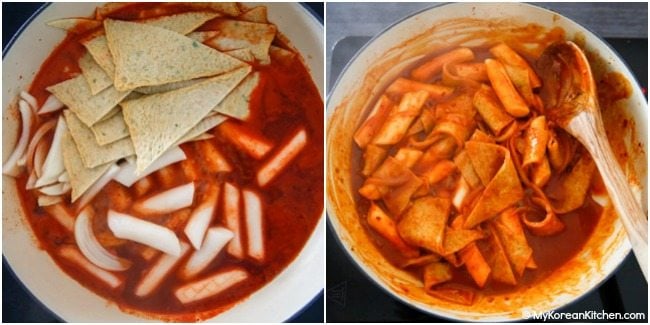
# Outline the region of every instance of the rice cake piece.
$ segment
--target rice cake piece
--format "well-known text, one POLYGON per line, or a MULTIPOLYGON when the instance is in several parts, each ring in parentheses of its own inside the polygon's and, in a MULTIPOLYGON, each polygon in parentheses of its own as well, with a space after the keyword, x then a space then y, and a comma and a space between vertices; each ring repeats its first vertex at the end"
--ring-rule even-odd
POLYGON ((255 58, 250 49, 246 48, 241 48, 243 49, 238 49, 234 50, 226 51, 223 52, 235 58, 245 62, 251 63, 255 61, 255 58))
POLYGON ((125 122, 121 110, 118 106, 118 112, 109 118, 101 121, 95 124, 91 129, 95 136, 96 142, 100 145, 105 145, 127 137, 129 136, 128 128, 125 122))
POLYGON ((84 164, 79 152, 69 131, 67 129, 63 138, 62 153, 64 166, 69 176, 69 182, 71 186, 71 201, 74 202, 93 184, 109 169, 113 162, 109 162, 92 168, 87 168, 84 164))
POLYGON ((83 124, 71 110, 64 110, 64 115, 70 132, 79 152, 84 164, 87 168, 93 168, 108 162, 111 162, 134 154, 135 152, 130 138, 125 138, 103 146, 99 145, 96 141, 93 133, 90 128, 83 124))
POLYGON ((214 108, 214 111, 220 113, 242 120, 246 120, 250 113, 249 103, 250 103, 252 94, 257 87, 260 79, 258 71, 249 75, 234 89, 214 108))
POLYGON ((56 98, 63 103, 78 116, 81 121, 89 127, 104 117, 121 101, 130 93, 127 91, 118 91, 112 86, 93 96, 91 89, 82 74, 76 77, 51 86, 46 89, 57 97, 56 98))
POLYGON ((177 142, 179 145, 186 142, 193 141, 200 138, 201 135, 208 131, 227 120, 229 120, 227 116, 218 113, 216 114, 208 115, 189 131, 177 142))
POLYGON ((107 74, 101 66, 97 63, 89 52, 85 54, 79 59, 78 63, 84 77, 90 88, 92 95, 96 95, 103 90, 111 86, 113 82, 111 77, 107 74))
POLYGON ((134 145, 137 158, 137 173, 144 171, 147 167, 203 119, 233 89, 250 73, 252 67, 246 66, 231 72, 213 77, 189 87, 158 94, 148 96, 138 99, 121 103, 125 120, 134 145))
POLYGON ((160 93, 174 90, 190 86, 202 81, 206 80, 208 78, 198 78, 196 79, 192 79, 175 82, 160 85, 152 86, 147 86, 136 88, 134 91, 143 94, 148 94, 146 95, 160 93))
POLYGON ((266 23, 268 22, 267 17, 267 8, 264 6, 256 6, 258 7, 254 7, 242 14, 238 17, 239 20, 252 22, 259 23, 266 23))
MULTIPOLYGON (((168 29, 181 34, 186 34, 191 32, 209 20, 219 16, 219 14, 210 12, 190 12, 143 20, 142 23, 168 29)), ((91 55, 92 55, 96 62, 107 74, 113 80, 115 73, 115 67, 111 53, 108 44, 107 39, 105 35, 101 35, 82 43, 91 55)))
POLYGON ((250 49, 256 59, 262 64, 266 64, 270 63, 269 48, 276 34, 277 29, 274 25, 233 20, 222 20, 217 24, 216 29, 221 33, 205 43, 221 51, 227 51, 237 49, 246 48, 250 49))
POLYGON ((143 86, 159 85, 168 83, 220 74, 246 65, 246 63, 214 50, 190 38, 162 28, 138 23, 107 19, 104 23, 110 51, 113 56, 115 67, 114 85, 116 89, 124 91, 143 86))

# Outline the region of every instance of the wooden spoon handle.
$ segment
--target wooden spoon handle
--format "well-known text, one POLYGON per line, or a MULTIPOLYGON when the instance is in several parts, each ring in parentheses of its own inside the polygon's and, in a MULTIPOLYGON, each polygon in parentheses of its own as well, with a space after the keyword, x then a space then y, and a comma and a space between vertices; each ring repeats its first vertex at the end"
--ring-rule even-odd
POLYGON ((592 156, 601 175, 614 207, 625 228, 632 246, 634 253, 644 275, 647 281, 648 243, 648 225, 647 218, 640 205, 634 197, 626 178, 621 169, 610 146, 601 120, 593 115, 583 111, 573 118, 566 129, 575 136, 586 148, 592 156))

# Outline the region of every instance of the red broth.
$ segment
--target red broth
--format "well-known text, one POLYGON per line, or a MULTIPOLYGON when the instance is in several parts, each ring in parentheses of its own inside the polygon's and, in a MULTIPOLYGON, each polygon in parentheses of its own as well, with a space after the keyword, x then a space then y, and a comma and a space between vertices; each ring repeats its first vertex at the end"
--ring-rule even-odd
MULTIPOLYGON (((261 73, 261 82, 250 101, 251 116, 244 122, 237 122, 269 139, 275 145, 265 158, 271 157, 299 128, 305 128, 309 141, 299 154, 280 175, 262 189, 256 184, 256 172, 266 159, 254 160, 243 153, 220 135, 218 127, 212 130, 214 137, 206 140, 219 149, 234 169, 228 173, 211 173, 203 159, 202 146, 197 142, 182 144, 182 149, 195 168, 196 175, 187 175, 179 162, 146 177, 152 184, 145 197, 194 180, 196 188, 194 206, 198 203, 208 186, 221 186, 227 181, 242 189, 251 189, 260 195, 262 202, 266 257, 261 263, 249 258, 239 260, 230 256, 223 250, 199 276, 192 280, 236 267, 244 268, 250 274, 247 279, 215 296, 185 305, 179 302, 172 291, 184 283, 173 270, 155 291, 144 299, 133 293, 143 274, 155 262, 157 257, 146 260, 141 253, 146 246, 128 241, 116 247, 117 254, 132 261, 133 265, 128 270, 115 273, 125 281, 115 291, 84 270, 62 258, 56 252, 60 246, 75 243, 74 234, 69 232, 36 203, 36 196, 30 191, 25 190, 27 175, 21 175, 16 182, 22 205, 39 244, 69 276, 97 294, 115 303, 125 310, 153 318, 181 321, 193 321, 211 317, 229 308, 269 282, 294 260, 312 233, 323 212, 323 102, 299 54, 289 62, 273 62, 267 66, 254 66, 254 70, 261 73)), ((70 33, 42 65, 29 90, 41 105, 50 94, 44 88, 70 78, 79 72, 77 61, 86 51, 79 41, 94 31, 78 35, 70 33)), ((108 232, 106 214, 109 208, 135 216, 130 207, 138 197, 135 183, 130 189, 112 180, 90 203, 96 212, 92 228, 98 237, 108 232)), ((159 7, 155 4, 130 5, 109 15, 114 18, 131 19, 141 12, 159 7)), ((174 214, 188 214, 191 207, 182 211, 143 219, 165 225, 172 221, 174 214)), ((224 226, 222 193, 211 226, 224 226)), ((157 15, 188 11, 188 7, 184 5, 165 6, 165 11, 157 11, 157 15)), ((182 223, 171 226, 181 241, 186 241, 182 223)), ((39 124, 58 117, 58 113, 52 113, 40 119, 39 124)), ((64 200, 70 212, 74 212, 68 196, 64 200)), ((247 238, 244 230, 242 241, 246 249, 247 238)), ((275 45, 290 48, 276 39, 275 45)), ((182 258, 175 268, 185 264, 182 258)), ((239 218, 243 224, 245 220, 243 215, 239 218)), ((240 211, 245 211, 241 202, 240 211)))

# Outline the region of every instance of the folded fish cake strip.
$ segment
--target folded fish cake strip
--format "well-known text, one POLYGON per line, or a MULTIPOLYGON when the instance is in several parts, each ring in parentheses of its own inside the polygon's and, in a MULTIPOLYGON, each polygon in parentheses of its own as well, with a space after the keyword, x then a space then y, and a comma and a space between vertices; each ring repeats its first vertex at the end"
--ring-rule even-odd
POLYGON ((72 111, 73 111, 86 126, 91 126, 103 118, 121 101, 130 93, 123 91, 117 91, 114 87, 110 87, 94 95, 83 75, 80 75, 76 77, 62 82, 47 88, 56 98, 67 106, 72 111))
POLYGON ((100 145, 105 145, 129 137, 129 133, 128 128, 125 122, 120 108, 117 113, 103 120, 96 123, 91 129, 94 133, 96 142, 100 145))

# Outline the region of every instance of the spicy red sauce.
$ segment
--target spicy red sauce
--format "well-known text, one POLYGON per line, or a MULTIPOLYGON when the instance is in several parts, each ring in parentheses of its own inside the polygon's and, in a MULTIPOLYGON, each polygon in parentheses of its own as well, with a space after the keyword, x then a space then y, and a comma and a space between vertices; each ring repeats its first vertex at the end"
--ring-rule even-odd
MULTIPOLYGON (((318 91, 299 55, 295 55, 291 61, 273 62, 267 66, 254 66, 254 71, 260 72, 261 81, 250 102, 251 116, 244 122, 236 121, 257 132, 275 144, 265 158, 271 157, 300 128, 305 128, 309 142, 284 171, 263 189, 257 185, 256 172, 266 159, 254 160, 236 148, 218 132, 218 127, 212 130, 214 138, 206 140, 214 144, 234 168, 230 173, 212 174, 204 163, 200 144, 194 141, 180 146, 199 172, 194 179, 184 173, 180 162, 167 167, 165 173, 173 174, 172 183, 164 182, 160 171, 148 176, 153 185, 145 197, 194 180, 196 189, 194 203, 199 203, 208 186, 229 182, 242 189, 252 189, 261 195, 263 212, 265 259, 262 263, 249 259, 237 260, 224 251, 195 279, 237 266, 245 269, 249 274, 248 279, 213 297, 185 305, 181 304, 173 294, 173 290, 185 282, 179 279, 173 270, 152 294, 145 298, 134 296, 134 288, 156 259, 146 260, 141 253, 144 246, 132 241, 116 247, 117 254, 134 262, 128 270, 114 273, 124 280, 124 284, 115 290, 110 289, 92 275, 57 255, 56 251, 62 245, 75 244, 74 234, 69 232, 36 203, 36 196, 25 189, 27 175, 22 175, 17 181, 18 192, 25 212, 40 245, 65 272, 87 288, 117 304, 123 309, 154 318, 182 321, 191 321, 208 318, 229 308, 269 282, 296 257, 312 233, 323 212, 323 112, 323 103, 318 91)), ((80 41, 95 32, 91 30, 80 34, 70 33, 42 65, 29 90, 41 105, 50 94, 44 88, 70 78, 80 72, 77 61, 86 52, 80 41)), ((130 214, 130 205, 139 197, 133 187, 127 188, 112 180, 90 203, 94 209, 93 230, 97 234, 107 231, 106 214, 109 208, 130 214), (121 200, 125 193, 127 200, 121 200)), ((148 17, 150 12, 158 16, 190 10, 186 5, 158 6, 154 4, 129 5, 110 14, 111 18, 130 19, 148 17)), ((219 201, 211 226, 223 225, 223 196, 219 201)), ((169 214, 143 219, 162 224, 172 219, 169 214)), ((180 240, 187 241, 182 225, 174 229, 180 240)), ((46 115, 40 120, 39 124, 58 117, 59 112, 46 115)), ((246 232, 241 232, 244 249, 247 243, 246 232)), ((182 266, 189 253, 176 266, 182 266)), ((74 211, 66 196, 69 211, 74 211)), ((277 46, 289 48, 276 40, 277 46)), ((242 201, 240 211, 244 211, 242 201)), ((239 218, 244 223, 244 215, 239 218)))

